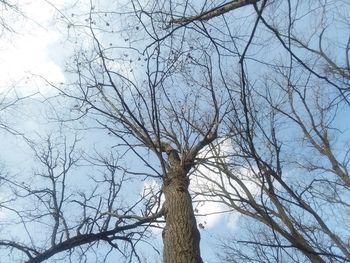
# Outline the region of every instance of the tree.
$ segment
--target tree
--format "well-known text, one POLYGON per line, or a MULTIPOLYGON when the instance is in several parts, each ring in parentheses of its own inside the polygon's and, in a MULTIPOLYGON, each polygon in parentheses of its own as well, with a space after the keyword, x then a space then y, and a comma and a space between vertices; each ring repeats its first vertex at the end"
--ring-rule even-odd
MULTIPOLYGON (((349 110, 349 93, 348 63, 349 39, 345 37, 336 38, 334 34, 341 26, 348 27, 348 21, 345 19, 349 6, 342 1, 335 1, 331 3, 300 3, 289 1, 283 4, 269 6, 274 9, 273 15, 269 15, 269 7, 263 12, 256 10, 262 25, 268 30, 263 32, 272 46, 281 52, 282 58, 271 62, 272 52, 269 57, 249 56, 245 51, 256 43, 252 34, 240 58, 240 99, 231 101, 234 109, 227 126, 230 131, 225 140, 225 151, 220 150, 220 145, 213 146, 213 161, 211 167, 219 176, 212 177, 202 174, 209 182, 201 192, 211 197, 215 196, 234 210, 249 218, 249 229, 236 240, 236 246, 224 245, 227 253, 225 260, 229 262, 348 262, 350 258, 350 250, 347 234, 349 229, 347 224, 349 187, 348 158, 348 138, 347 128, 342 121, 349 110), (311 24, 309 28, 301 38, 299 25, 311 24), (285 14, 289 19, 283 21, 279 19, 279 14, 285 14), (328 22, 330 17, 338 17, 332 23, 328 22), (281 47, 274 47, 274 38, 281 47), (253 73, 258 67, 261 74, 253 73), (252 58, 259 66, 253 66, 252 58), (251 250, 247 249, 247 245, 251 246, 251 250)), ((265 55, 272 49, 261 46, 265 55)), ((258 27, 254 27, 253 34, 258 35, 258 27)))
MULTIPOLYGON (((174 10, 172 5, 157 3, 144 7, 137 2, 132 3, 136 21, 130 21, 121 36, 128 45, 111 43, 108 35, 105 40, 101 35, 105 32, 114 33, 107 28, 123 28, 123 25, 111 25, 112 18, 101 19, 102 13, 106 17, 114 14, 92 5, 87 20, 93 42, 91 53, 81 49, 76 58, 77 68, 72 70, 79 75, 77 85, 80 89, 81 94, 61 89, 62 93, 78 101, 78 107, 84 115, 93 114, 100 125, 116 136, 150 167, 157 173, 153 176, 162 178, 163 184, 162 191, 165 197, 164 212, 166 223, 164 231, 164 262, 201 262, 199 250, 199 237, 188 188, 188 178, 202 161, 198 162, 199 152, 216 140, 220 124, 234 108, 234 101, 228 101, 234 91, 229 83, 222 67, 222 55, 212 33, 203 22, 225 14, 241 7, 258 3, 256 1, 233 1, 218 7, 211 8, 197 15, 176 16, 178 11, 181 15, 181 10, 174 10), (153 151, 159 161, 161 172, 139 154, 145 149, 153 151), (145 75, 133 61, 141 61, 146 69, 145 75), (127 61, 131 64, 120 69, 120 61, 127 61), (195 29, 191 30, 192 24, 197 22, 195 29), (195 32, 192 37, 186 31, 195 32), (169 30, 164 32, 164 26, 169 30), (122 54, 115 49, 122 50, 122 54)), ((267 4, 265 0, 261 5, 256 22, 261 18, 260 14, 267 4)), ((244 49, 242 57, 236 56, 241 64, 248 49, 244 49)), ((185 10, 190 6, 178 4, 177 8, 185 10)), ((236 62, 225 59, 226 65, 232 65, 236 62)), ((235 51, 226 50, 230 58, 235 51)), ((254 37, 255 26, 250 37, 254 37)), ((224 127, 222 137, 227 132, 224 127)))
MULTIPOLYGON (((79 109, 85 115, 94 116, 98 123, 120 139, 119 145, 130 147, 139 158, 156 173, 152 176, 163 178, 164 210, 167 225, 164 232, 164 262, 175 262, 200 262, 198 233, 188 191, 187 174, 193 174, 199 164, 213 166, 223 173, 224 178, 235 180, 250 198, 229 205, 244 214, 249 215, 261 221, 297 248, 312 262, 322 262, 323 257, 347 259, 347 247, 316 211, 317 207, 301 198, 283 179, 281 157, 281 142, 287 139, 277 132, 284 126, 279 122, 280 115, 295 122, 302 128, 303 135, 323 156, 328 151, 328 159, 334 155, 312 140, 314 131, 327 146, 327 135, 322 135, 318 129, 329 125, 324 118, 326 112, 332 115, 334 107, 347 102, 346 77, 346 68, 327 55, 322 47, 325 31, 319 33, 319 49, 312 48, 316 33, 310 35, 310 39, 299 39, 297 30, 297 13, 316 8, 315 13, 328 10, 328 6, 321 3, 300 4, 289 1, 280 5, 266 1, 232 1, 223 5, 211 7, 178 3, 157 3, 145 6, 133 1, 132 11, 135 15, 123 31, 123 25, 114 25, 101 19, 101 14, 114 15, 92 6, 87 20, 93 42, 91 53, 81 50, 76 58, 77 67, 73 72, 78 73, 80 94, 61 91, 79 102, 79 109), (229 163, 219 155, 213 163, 198 156, 199 152, 218 141, 218 134, 225 140, 230 141, 236 151, 230 154, 229 163), (233 35, 232 25, 236 22, 228 17, 235 9, 248 5, 257 15, 249 15, 251 28, 241 39, 233 35), (287 214, 307 213, 316 220, 315 224, 325 232, 324 240, 306 238, 303 233, 310 227, 305 221, 310 217, 305 216, 298 222, 287 214), (269 47, 262 46, 265 39, 279 45, 277 49, 289 56, 289 60, 262 69, 262 76, 251 72, 262 65, 269 65, 278 54, 269 47), (251 181, 261 189, 259 200, 245 185, 245 181, 236 176, 237 165, 243 166, 251 181), (100 35, 104 32, 114 33, 109 28, 121 28, 121 37, 128 45, 111 43, 111 38, 100 35), (310 82, 316 87, 318 80, 327 85, 334 99, 327 101, 319 90, 309 88, 310 82), (161 169, 142 157, 145 150, 152 150, 158 159, 161 169), (309 130, 295 107, 305 108, 313 130, 309 130), (321 248, 322 242, 332 242, 341 250, 343 255, 321 248), (266 61, 261 54, 249 54, 259 47, 272 55, 266 61), (297 88, 295 75, 303 76, 298 82, 304 81, 304 89, 297 88), (238 64, 237 78, 230 77, 229 70, 238 64), (188 248, 192 248, 186 259, 175 258, 188 248), (316 96, 315 108, 310 110, 311 97, 308 92, 316 96), (280 15, 272 15, 270 21, 266 18, 271 10, 278 10, 280 15), (253 211, 240 208, 247 202, 253 207, 253 211), (307 61, 303 58, 310 55, 316 55, 307 61), (188 204, 179 209, 175 204, 188 204), (222 24, 226 31, 216 29, 222 24), (322 72, 325 64, 329 71, 322 72), (260 25, 268 30, 258 30, 260 25), (276 193, 277 189, 281 192, 282 198, 276 193), (277 217, 274 222, 270 212, 277 217), (143 75, 142 64, 147 71, 143 75), (272 90, 275 85, 281 90, 272 90), (179 242, 179 246, 168 246, 179 242), (274 77, 266 78, 271 72, 274 77), (257 67, 251 60, 257 60, 257 67), (285 227, 279 227, 282 221, 285 227), (340 82, 337 76, 343 77, 340 82)), ((232 197, 232 192, 227 192, 227 186, 223 183, 224 194, 216 190, 213 195, 232 197)), ((332 167, 342 167, 334 157, 332 167)), ((348 177, 344 173, 340 176, 346 181, 348 177)), ((319 24, 326 23, 323 15, 319 24)), ((304 20, 310 23, 311 15, 304 20)), ((242 192, 237 190, 233 194, 242 192)))
MULTIPOLYGON (((137 171, 142 175, 160 179, 162 183, 162 193, 165 199, 160 215, 164 215, 166 225, 163 231, 164 249, 163 256, 164 262, 202 262, 199 246, 200 239, 189 191, 189 177, 197 169, 199 152, 217 139, 219 125, 228 112, 226 89, 218 87, 220 78, 216 78, 216 68, 217 63, 206 49, 211 40, 207 38, 206 43, 200 43, 203 39, 187 37, 186 28, 182 26, 183 21, 175 20, 169 23, 181 23, 179 27, 169 33, 158 29, 156 24, 164 26, 162 13, 156 10, 162 5, 158 2, 152 6, 144 7, 132 1, 132 12, 136 15, 127 25, 127 29, 119 35, 127 43, 127 47, 119 43, 114 44, 108 34, 113 33, 114 29, 125 26, 112 24, 114 12, 91 5, 86 20, 93 41, 87 47, 79 50, 74 59, 75 64, 70 71, 78 77, 73 89, 57 87, 64 95, 76 101, 78 110, 82 115, 93 119, 111 134, 118 138, 119 150, 125 148, 134 154, 133 158, 137 157, 151 172, 137 171), (158 160, 158 164, 149 161, 144 157, 150 150, 158 160), (101 34, 106 33, 105 39, 101 34), (139 66, 133 62, 138 61, 139 66)), ((230 10, 243 6, 247 3, 226 7, 230 10)), ((122 21, 129 11, 120 11, 122 21)), ((70 21, 73 26, 78 23, 70 21)), ((165 16, 172 15, 166 12, 165 16)))

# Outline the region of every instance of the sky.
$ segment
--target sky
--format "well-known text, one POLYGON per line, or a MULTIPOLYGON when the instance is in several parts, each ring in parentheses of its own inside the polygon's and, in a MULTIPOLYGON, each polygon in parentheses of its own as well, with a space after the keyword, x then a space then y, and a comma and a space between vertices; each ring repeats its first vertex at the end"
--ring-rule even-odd
MULTIPOLYGON (((1 116, 1 120, 31 136, 46 135, 56 124, 45 119, 46 115, 41 102, 51 95, 55 94, 55 90, 43 80, 41 76, 54 83, 66 82, 69 77, 65 70, 65 63, 73 52, 75 47, 73 43, 68 40, 66 34, 70 31, 65 28, 54 19, 58 14, 53 6, 60 8, 73 2, 64 0, 20 0, 20 7, 25 17, 17 16, 12 16, 11 25, 15 32, 3 34, 0 43, 0 70, 1 74, 0 93, 5 94, 10 89, 8 96, 9 101, 14 98, 15 93, 20 97, 32 95, 28 100, 22 101, 1 116)), ((197 222, 200 226, 202 254, 205 261, 209 263, 217 260, 215 253, 218 240, 230 233, 239 232, 240 216, 234 213, 227 214, 219 213, 226 210, 223 205, 208 200, 195 203, 195 208, 201 216, 197 216, 197 222)), ((33 154, 28 146, 20 136, 14 136, 0 129, 0 135, 2 139, 0 143, 0 158, 3 162, 5 169, 16 176, 27 173, 30 177, 33 166, 32 158, 33 154)), ((92 131, 85 135, 84 142, 93 143, 84 145, 85 149, 92 150, 96 148, 102 149, 114 142, 112 138, 108 138, 103 131, 92 131), (106 139, 100 140, 101 136, 106 139)), ((136 186, 132 185, 133 195, 141 194, 144 188, 151 187, 160 188, 160 182, 150 180, 136 186)), ((191 180, 191 190, 195 192, 198 187, 212 186, 207 181, 200 177, 196 177, 191 180)), ((213 181, 221 179, 203 166, 198 171, 210 176, 213 181)), ((158 229, 153 231, 158 237, 155 241, 157 245, 161 247, 161 233, 158 229)), ((348 126, 348 116, 341 116, 338 121, 342 122, 345 128, 348 126)), ((0 210, 0 219, 5 220, 9 217, 4 211, 0 210)), ((5 198, 6 193, 0 192, 0 200, 5 198)), ((107 36, 103 41, 114 41, 113 35, 110 40, 107 36)), ((254 194, 254 185, 247 184, 254 194)), ((115 67, 119 69, 120 64, 113 61, 115 67)), ((78 0, 79 3, 89 2, 89 0, 78 0)), ((145 250, 147 255, 149 247, 145 246, 145 250)), ((60 107, 59 102, 52 107, 60 107)), ((74 183, 79 184, 79 176, 74 183)), ((207 155, 206 149, 202 154, 207 155)), ((73 19, 74 14, 68 19, 73 19)), ((131 71, 128 67, 125 71, 131 71)), ((256 75, 262 72, 256 71, 256 75)), ((194 201, 200 201, 196 197, 194 201)), ((87 168, 81 171, 86 172, 87 168)), ((291 178, 295 175, 291 173, 291 178)))

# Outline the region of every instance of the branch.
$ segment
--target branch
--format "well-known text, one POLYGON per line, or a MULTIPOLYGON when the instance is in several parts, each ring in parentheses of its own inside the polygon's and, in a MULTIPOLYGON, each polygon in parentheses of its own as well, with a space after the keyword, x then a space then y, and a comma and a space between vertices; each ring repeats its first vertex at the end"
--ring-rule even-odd
POLYGON ((217 139, 218 124, 217 121, 214 121, 211 125, 211 126, 207 133, 202 140, 197 143, 189 152, 186 157, 185 163, 188 164, 193 164, 194 159, 197 157, 198 152, 211 143, 216 139, 217 139))
MULTIPOLYGON (((125 240, 125 237, 121 236, 114 236, 117 234, 127 230, 134 229, 146 223, 148 223, 163 215, 163 209, 157 213, 149 217, 139 218, 139 221, 135 222, 135 223, 123 226, 117 227, 111 230, 104 231, 97 233, 81 234, 67 239, 59 244, 55 245, 36 256, 28 256, 31 258, 25 263, 40 263, 44 261, 61 252, 66 251, 79 246, 86 244, 90 244, 94 242, 101 241, 105 241, 109 242, 117 239, 121 240, 125 240)), ((105 214, 111 215, 113 214, 106 213, 105 214)), ((129 216, 129 218, 133 218, 133 216, 129 216)), ((125 215, 124 218, 128 218, 125 215)))
POLYGON ((175 24, 179 24, 181 25, 190 23, 196 21, 206 21, 218 16, 222 15, 235 9, 237 9, 244 6, 252 4, 255 4, 261 0, 234 0, 232 1, 227 3, 209 10, 202 13, 196 16, 184 17, 178 19, 174 19, 169 22, 169 25, 175 24))
POLYGON ((38 254, 38 251, 34 249, 28 247, 24 245, 22 245, 13 241, 2 240, 4 241, 0 241, 0 246, 11 247, 19 250, 25 253, 29 258, 33 258, 32 254, 30 253, 37 254, 38 254))

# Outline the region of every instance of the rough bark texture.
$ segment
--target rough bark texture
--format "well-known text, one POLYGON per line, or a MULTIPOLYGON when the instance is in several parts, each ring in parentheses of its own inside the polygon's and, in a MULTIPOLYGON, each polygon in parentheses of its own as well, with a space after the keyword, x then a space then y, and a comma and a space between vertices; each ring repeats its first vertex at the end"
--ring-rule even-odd
POLYGON ((187 176, 187 170, 181 164, 176 153, 172 153, 169 157, 169 162, 170 164, 167 175, 164 179, 164 184, 163 189, 165 197, 165 212, 166 226, 163 233, 164 252, 163 257, 163 263, 201 263, 203 262, 200 255, 200 234, 198 230, 192 204, 192 200, 188 190, 189 184, 189 180, 187 176))

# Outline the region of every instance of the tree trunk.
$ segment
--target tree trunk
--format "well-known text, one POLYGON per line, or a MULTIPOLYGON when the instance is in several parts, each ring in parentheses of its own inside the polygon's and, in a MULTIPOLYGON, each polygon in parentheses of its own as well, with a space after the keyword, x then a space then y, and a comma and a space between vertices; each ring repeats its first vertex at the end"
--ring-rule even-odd
POLYGON ((179 160, 173 159, 170 163, 167 175, 164 179, 163 189, 165 197, 165 215, 166 225, 163 234, 163 244, 164 242, 163 259, 163 263, 201 263, 203 262, 200 255, 200 234, 198 230, 192 204, 192 200, 189 191, 189 180, 187 176, 187 169, 183 168, 179 160))

